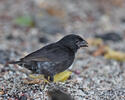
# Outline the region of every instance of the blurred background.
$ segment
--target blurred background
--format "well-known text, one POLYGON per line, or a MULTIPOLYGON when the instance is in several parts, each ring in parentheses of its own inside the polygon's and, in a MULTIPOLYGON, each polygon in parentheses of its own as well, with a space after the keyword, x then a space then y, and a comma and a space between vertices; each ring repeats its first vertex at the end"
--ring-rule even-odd
MULTIPOLYGON (((15 76, 20 76, 26 77, 26 72, 23 72, 18 69, 17 66, 11 66, 5 67, 6 62, 12 60, 17 60, 22 57, 40 48, 49 43, 57 41, 67 34, 77 34, 81 36, 87 40, 89 44, 89 47, 83 50, 82 48, 77 54, 77 58, 74 63, 72 68, 76 75, 73 74, 71 78, 73 80, 77 80, 81 84, 82 88, 86 88, 89 89, 85 91, 89 93, 85 95, 89 95, 90 91, 89 90, 98 88, 102 90, 113 89, 125 88, 125 80, 124 82, 125 76, 125 0, 0 0, 0 78, 1 82, 0 89, 4 85, 11 83, 7 80, 13 77, 21 79, 15 76), (16 71, 17 73, 13 72, 16 71)), ((90 95, 91 97, 96 98, 95 95, 90 95)), ((106 96, 106 93, 108 96, 108 92, 104 92, 106 96)), ((109 98, 113 97, 107 96, 106 99, 109 98)))
POLYGON ((78 34, 84 37, 84 38, 93 37, 98 34, 112 33, 116 33, 125 37, 125 15, 124 11, 125 7, 125 1, 123 0, 52 0, 54 1, 48 0, 0 0, 0 40, 1 44, 0 49, 19 49, 23 51, 28 52, 32 51, 37 48, 41 47, 42 44, 47 43, 58 40, 59 39, 64 35, 73 33, 74 34, 78 34))

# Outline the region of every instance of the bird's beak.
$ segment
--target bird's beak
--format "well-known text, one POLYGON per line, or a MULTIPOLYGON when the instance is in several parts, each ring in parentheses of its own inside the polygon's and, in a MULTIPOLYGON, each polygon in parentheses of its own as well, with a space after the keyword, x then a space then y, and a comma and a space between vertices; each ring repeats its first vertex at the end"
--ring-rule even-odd
POLYGON ((83 42, 78 42, 77 44, 79 48, 82 47, 88 47, 88 45, 87 41, 81 41, 83 42))

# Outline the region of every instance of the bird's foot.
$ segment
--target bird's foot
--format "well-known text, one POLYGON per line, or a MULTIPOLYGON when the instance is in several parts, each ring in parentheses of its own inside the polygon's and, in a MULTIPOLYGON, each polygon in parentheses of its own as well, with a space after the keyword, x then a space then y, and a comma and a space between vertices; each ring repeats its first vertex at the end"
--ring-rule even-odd
POLYGON ((36 75, 30 74, 29 77, 35 80, 36 79, 42 79, 45 83, 49 83, 49 81, 42 75, 34 76, 36 75))
POLYGON ((44 76, 45 79, 50 83, 52 83, 54 80, 53 76, 44 76))

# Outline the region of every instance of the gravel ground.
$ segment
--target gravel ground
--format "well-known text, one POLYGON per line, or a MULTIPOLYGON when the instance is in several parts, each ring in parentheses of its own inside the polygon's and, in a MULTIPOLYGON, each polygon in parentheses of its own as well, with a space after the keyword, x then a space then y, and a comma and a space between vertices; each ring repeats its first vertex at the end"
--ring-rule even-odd
POLYGON ((32 72, 26 69, 16 65, 5 65, 7 61, 13 60, 17 60, 22 57, 33 51, 38 49, 43 46, 56 40, 58 40, 65 35, 71 33, 78 34, 82 36, 86 39, 95 37, 95 35, 101 35, 107 33, 117 33, 122 37, 122 41, 103 41, 105 45, 109 46, 111 49, 119 51, 125 52, 125 15, 124 11, 125 7, 125 0, 53 0, 53 2, 50 0, 1 0, 0 3, 0 100, 51 100, 52 93, 49 91, 58 90, 63 92, 75 100, 125 100, 125 62, 121 62, 111 59, 107 59, 102 55, 94 57, 91 53, 98 49, 98 46, 90 45, 89 48, 79 50, 78 54, 76 55, 76 59, 72 67, 75 72, 71 75, 70 79, 65 82, 52 83, 45 85, 42 80, 37 80, 37 84, 27 84, 27 81, 33 81, 28 75, 32 72), (19 25, 13 21, 20 16, 26 16, 24 15, 30 16, 34 25, 26 26, 19 25))

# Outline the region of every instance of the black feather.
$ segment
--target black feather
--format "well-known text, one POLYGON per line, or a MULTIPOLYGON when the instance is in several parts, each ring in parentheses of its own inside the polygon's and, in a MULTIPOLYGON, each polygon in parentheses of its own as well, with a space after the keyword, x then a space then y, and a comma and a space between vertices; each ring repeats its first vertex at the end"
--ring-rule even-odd
POLYGON ((21 64, 23 62, 21 61, 12 61, 8 62, 8 64, 21 64))
POLYGON ((87 43, 84 39, 83 40, 80 36, 71 34, 72 35, 68 35, 63 38, 55 43, 50 44, 32 53, 28 55, 23 58, 20 59, 20 61, 11 62, 10 64, 17 64, 21 65, 21 64, 25 67, 29 69, 33 72, 39 74, 44 74, 45 77, 51 76, 50 77, 53 81, 53 76, 58 73, 62 72, 69 68, 73 62, 75 57, 75 53, 76 53, 78 49, 82 46, 85 47, 87 44, 87 43), (79 46, 78 43, 80 43, 80 47, 79 48, 79 46), (82 45, 81 44, 82 42, 82 45))

